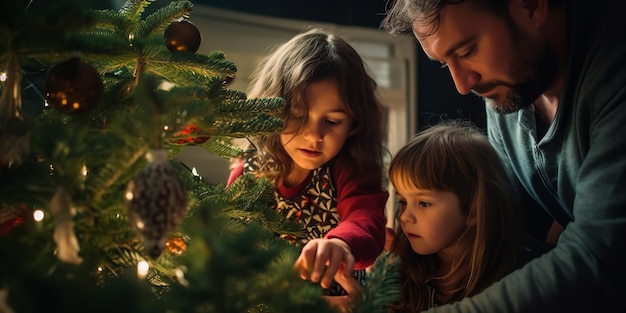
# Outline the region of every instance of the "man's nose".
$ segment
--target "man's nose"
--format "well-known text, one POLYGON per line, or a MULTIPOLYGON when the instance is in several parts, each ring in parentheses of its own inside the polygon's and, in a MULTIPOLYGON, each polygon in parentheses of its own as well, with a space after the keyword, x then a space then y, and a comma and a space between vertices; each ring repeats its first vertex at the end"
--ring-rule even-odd
POLYGON ((469 94, 476 84, 480 79, 480 75, 476 72, 470 69, 464 67, 457 63, 447 64, 449 69, 453 80, 458 92, 463 95, 469 94))

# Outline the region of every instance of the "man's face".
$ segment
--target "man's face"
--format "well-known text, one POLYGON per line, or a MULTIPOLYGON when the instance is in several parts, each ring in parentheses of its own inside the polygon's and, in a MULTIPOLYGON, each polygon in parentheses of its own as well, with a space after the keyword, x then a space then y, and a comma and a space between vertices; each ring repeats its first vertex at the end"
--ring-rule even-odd
POLYGON ((556 55, 546 43, 525 32, 519 27, 477 6, 469 0, 458 4, 444 6, 440 13, 439 26, 435 32, 429 35, 422 35, 432 30, 432 25, 422 25, 416 22, 412 25, 414 33, 428 57, 442 63, 449 69, 458 92, 465 95, 471 92, 484 98, 491 108, 502 113, 510 113, 532 104, 554 81, 557 69, 556 55))

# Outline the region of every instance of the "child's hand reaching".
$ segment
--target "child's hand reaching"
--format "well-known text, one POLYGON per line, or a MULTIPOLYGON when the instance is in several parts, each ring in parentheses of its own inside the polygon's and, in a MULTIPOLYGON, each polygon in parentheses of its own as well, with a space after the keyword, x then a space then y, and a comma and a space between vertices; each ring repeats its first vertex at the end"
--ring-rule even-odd
POLYGON ((362 291, 362 287, 356 280, 353 276, 349 275, 347 276, 340 272, 335 275, 335 281, 349 294, 345 296, 324 296, 327 302, 333 307, 339 310, 340 313, 354 312, 354 306, 353 301, 360 295, 362 291))
POLYGON ((355 263, 354 257, 348 244, 342 240, 335 238, 329 239, 315 239, 311 240, 304 246, 300 255, 295 264, 296 269, 298 269, 302 279, 309 279, 316 284, 318 281, 323 288, 328 288, 331 284, 336 274, 347 276, 351 276, 355 263))

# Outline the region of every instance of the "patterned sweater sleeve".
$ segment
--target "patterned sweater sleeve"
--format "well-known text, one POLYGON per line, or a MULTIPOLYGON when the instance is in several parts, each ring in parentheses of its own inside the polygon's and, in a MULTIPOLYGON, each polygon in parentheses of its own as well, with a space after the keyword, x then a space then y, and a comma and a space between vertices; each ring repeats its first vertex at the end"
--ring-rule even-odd
POLYGON ((348 243, 356 260, 355 269, 357 270, 365 268, 373 263, 383 250, 385 239, 385 229, 386 221, 384 210, 388 196, 388 192, 380 188, 380 181, 376 182, 365 178, 355 177, 345 170, 344 166, 334 166, 333 175, 337 191, 337 210, 341 218, 339 224, 327 234, 325 238, 338 238, 348 243))

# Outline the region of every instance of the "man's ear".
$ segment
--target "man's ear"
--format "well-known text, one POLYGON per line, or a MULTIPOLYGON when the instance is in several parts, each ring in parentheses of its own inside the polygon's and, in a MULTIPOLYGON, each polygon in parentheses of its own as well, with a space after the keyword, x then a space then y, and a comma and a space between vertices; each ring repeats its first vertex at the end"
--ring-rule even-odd
POLYGON ((519 27, 528 31, 536 31, 544 25, 548 16, 549 7, 548 0, 510 0, 509 7, 509 11, 512 19, 519 27))

